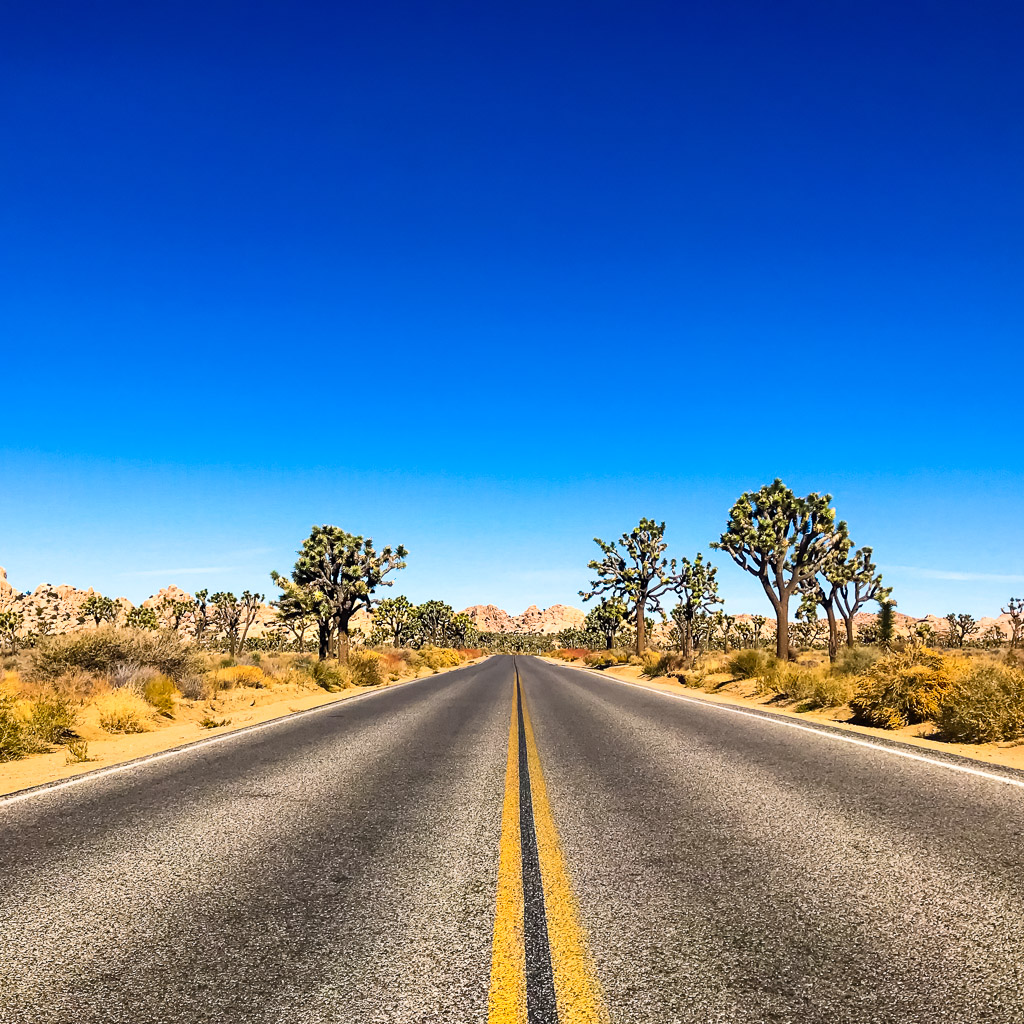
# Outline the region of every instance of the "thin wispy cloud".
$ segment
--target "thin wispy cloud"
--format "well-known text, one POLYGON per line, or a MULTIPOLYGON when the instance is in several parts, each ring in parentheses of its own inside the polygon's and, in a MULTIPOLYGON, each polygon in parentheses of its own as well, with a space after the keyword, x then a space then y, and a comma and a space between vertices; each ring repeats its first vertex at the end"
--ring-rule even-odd
POLYGON ((1024 574, 1010 574, 967 572, 962 572, 950 570, 939 570, 920 567, 899 565, 889 565, 880 567, 885 571, 896 571, 906 573, 924 579, 967 582, 1024 582, 1024 574))
POLYGON ((122 572, 118 575, 132 577, 151 576, 196 575, 229 572, 236 571, 236 567, 186 567, 182 568, 151 569, 122 572))

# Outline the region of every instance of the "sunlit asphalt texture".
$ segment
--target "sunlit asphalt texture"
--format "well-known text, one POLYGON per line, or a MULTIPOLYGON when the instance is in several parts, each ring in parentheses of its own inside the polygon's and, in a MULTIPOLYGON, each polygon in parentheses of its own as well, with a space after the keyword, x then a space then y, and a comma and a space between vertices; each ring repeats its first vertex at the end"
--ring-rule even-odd
MULTIPOLYGON (((475 666, 393 689, 127 771, 0 806, 0 1023, 16 1022, 378 1022, 487 1021, 514 674, 513 659, 497 657, 475 666)), ((560 848, 609 1018, 617 1022, 1024 1022, 1024 789, 702 706, 526 657, 516 661, 560 848)))

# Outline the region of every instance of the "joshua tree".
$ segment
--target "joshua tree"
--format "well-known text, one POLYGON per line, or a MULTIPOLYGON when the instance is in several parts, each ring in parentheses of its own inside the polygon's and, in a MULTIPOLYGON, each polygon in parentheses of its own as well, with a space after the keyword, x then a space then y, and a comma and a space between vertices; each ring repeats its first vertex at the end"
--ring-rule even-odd
POLYGON ((126 619, 126 625, 132 628, 154 630, 159 629, 159 622, 156 614, 152 608, 140 606, 131 609, 128 613, 126 619))
POLYGON ((447 646, 454 631, 454 620, 456 616, 453 608, 445 602, 435 599, 424 602, 413 610, 413 626, 417 646, 428 645, 447 646))
POLYGON ((718 595, 716 576, 717 568, 703 560, 703 553, 698 553, 692 564, 686 557, 681 560, 674 589, 681 601, 672 614, 677 626, 681 650, 685 658, 691 658, 694 651, 694 625, 699 615, 711 613, 714 605, 724 603, 718 595))
POLYGON ((9 608, 0 612, 0 641, 9 653, 16 653, 18 640, 18 631, 22 626, 24 619, 23 613, 9 608))
POLYGON ((1002 613, 1007 614, 1010 618, 1011 635, 1010 642, 1010 648, 1017 648, 1024 640, 1024 599, 1011 597, 1006 608, 1001 608, 1002 613))
POLYGON ((735 616, 728 615, 723 612, 719 621, 722 636, 724 653, 729 653, 729 638, 735 624, 735 616))
POLYGON ((766 617, 761 615, 753 615, 751 618, 751 629, 752 645, 755 649, 760 647, 763 629, 767 621, 766 617))
POLYGON ((895 608, 895 602, 890 601, 892 588, 883 586, 882 576, 872 560, 873 548, 863 547, 856 551, 850 559, 838 562, 832 571, 833 590, 835 601, 846 626, 847 645, 852 648, 856 642, 856 628, 854 618, 862 606, 871 601, 876 601, 880 604, 891 603, 895 608))
POLYGON ((259 607, 264 598, 263 594, 255 594, 246 590, 238 599, 232 592, 217 592, 210 599, 210 603, 213 607, 214 622, 228 641, 230 655, 233 659, 239 651, 243 649, 248 632, 258 613, 259 607))
POLYGON ((798 617, 802 611, 805 619, 816 618, 816 608, 819 604, 825 611, 828 625, 828 650, 830 662, 835 662, 838 654, 838 625, 836 611, 838 592, 855 570, 847 560, 851 544, 847 536, 838 543, 822 567, 820 574, 813 577, 801 586, 802 600, 798 617))
POLYGON ((85 622, 87 618, 92 618, 97 628, 105 621, 113 622, 117 619, 118 605, 113 599, 97 594, 92 594, 83 602, 78 619, 80 623, 85 622))
POLYGON ((194 603, 181 599, 174 599, 164 596, 158 606, 159 614, 164 620, 167 627, 173 631, 178 631, 183 620, 191 611, 194 603))
POLYGON ((836 522, 835 511, 829 506, 831 495, 810 494, 800 499, 778 479, 756 492, 745 492, 732 507, 726 531, 713 547, 727 552, 739 566, 758 578, 775 611, 777 626, 776 635, 777 657, 787 659, 789 655, 789 604, 793 595, 822 570, 835 551, 846 542, 847 528, 844 522, 836 522))
POLYGON ((959 614, 950 612, 944 617, 949 625, 947 636, 947 642, 950 647, 962 648, 972 635, 976 634, 981 627, 970 614, 965 613, 959 614))
POLYGON ((604 593, 627 605, 627 614, 635 616, 636 630, 635 650, 641 656, 646 646, 645 616, 648 609, 655 610, 664 615, 659 598, 675 588, 678 582, 675 559, 670 561, 663 556, 667 546, 664 541, 665 523, 658 524, 645 517, 631 533, 624 533, 617 542, 607 542, 594 538, 604 556, 601 560, 592 560, 588 566, 597 573, 598 579, 591 581, 591 590, 578 592, 585 602, 604 593))
POLYGON ((195 591, 190 613, 196 642, 200 643, 210 624, 210 616, 208 604, 209 591, 205 589, 195 591))
POLYGON ((627 608, 623 603, 614 599, 607 599, 602 601, 587 614, 583 624, 583 631, 590 633, 595 633, 600 635, 605 645, 605 649, 610 650, 615 646, 616 636, 627 614, 627 608))
POLYGON ((407 551, 401 544, 396 548, 386 547, 378 554, 371 539, 349 534, 333 525, 313 526, 310 536, 304 541, 291 575, 290 583, 275 572, 271 577, 285 592, 277 604, 285 616, 300 613, 313 615, 317 622, 319 637, 319 658, 324 661, 328 655, 332 638, 337 638, 338 661, 347 660, 351 618, 360 609, 372 610, 372 596, 377 587, 394 585, 385 576, 394 570, 404 568, 407 551))
POLYGON ((373 613, 373 628, 371 640, 374 644, 391 644, 396 647, 401 647, 410 643, 414 632, 414 607, 407 597, 401 596, 383 599, 375 607, 373 613))
POLYGON ((895 602, 885 600, 880 602, 880 610, 878 618, 878 632, 880 644, 887 647, 891 644, 894 636, 894 614, 895 602))

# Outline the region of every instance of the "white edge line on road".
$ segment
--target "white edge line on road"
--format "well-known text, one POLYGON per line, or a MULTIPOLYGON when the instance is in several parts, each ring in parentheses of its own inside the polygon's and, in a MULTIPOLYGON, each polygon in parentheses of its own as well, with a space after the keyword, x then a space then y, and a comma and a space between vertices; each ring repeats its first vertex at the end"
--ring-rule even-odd
POLYGON ((821 737, 862 747, 962 773, 987 779, 1019 788, 1024 788, 1024 781, 985 770, 934 758, 833 731, 828 727, 820 728, 792 721, 771 712, 755 712, 711 701, 656 689, 613 676, 608 676, 591 669, 577 669, 604 680, 611 681, 647 692, 682 701, 707 709, 726 712, 814 734, 821 737))
MULTIPOLYGON (((431 675, 411 679, 347 698, 329 702, 318 706, 293 712, 259 723, 215 736, 191 742, 104 768, 97 769, 53 783, 41 785, 0 797, 0 809, 22 801, 42 796, 141 767, 182 754, 190 753, 204 747, 254 734, 265 729, 292 722, 302 717, 352 704, 359 701, 399 689, 435 677, 431 675)), ((474 666, 466 665, 441 674, 445 675, 474 666)))

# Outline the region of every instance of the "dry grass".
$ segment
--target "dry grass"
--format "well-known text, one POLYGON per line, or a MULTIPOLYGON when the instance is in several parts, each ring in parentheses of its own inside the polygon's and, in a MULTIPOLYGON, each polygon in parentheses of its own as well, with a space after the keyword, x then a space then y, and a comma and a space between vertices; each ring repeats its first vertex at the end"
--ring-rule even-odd
POLYGON ((98 697, 95 702, 101 728, 110 733, 129 734, 147 731, 147 722, 152 710, 145 700, 130 690, 116 690, 98 697))

